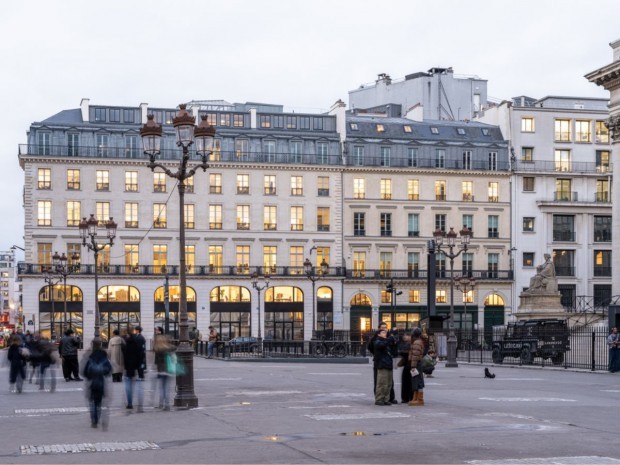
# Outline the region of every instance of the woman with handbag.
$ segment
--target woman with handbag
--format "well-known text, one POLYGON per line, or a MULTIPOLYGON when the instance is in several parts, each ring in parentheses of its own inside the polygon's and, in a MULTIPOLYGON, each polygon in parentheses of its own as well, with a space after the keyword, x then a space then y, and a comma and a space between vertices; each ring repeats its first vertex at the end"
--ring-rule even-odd
POLYGON ((413 399, 411 370, 411 366, 409 360, 409 353, 411 345, 411 338, 410 334, 404 334, 398 345, 398 351, 400 358, 397 366, 403 368, 401 375, 401 403, 407 403, 413 399))
POLYGON ((425 347, 422 337, 422 330, 419 328, 415 328, 412 332, 412 338, 411 345, 408 357, 411 369, 413 399, 407 404, 411 406, 424 406, 424 397, 423 393, 424 383, 422 367, 421 362, 424 356, 425 347))
POLYGON ((157 378, 159 390, 159 408, 169 412, 170 408, 168 389, 169 379, 177 373, 171 373, 170 365, 171 365, 169 358, 174 355, 175 347, 169 340, 167 336, 163 334, 163 328, 159 327, 156 330, 157 334, 155 335, 153 347, 155 354, 155 364, 157 372, 157 378))

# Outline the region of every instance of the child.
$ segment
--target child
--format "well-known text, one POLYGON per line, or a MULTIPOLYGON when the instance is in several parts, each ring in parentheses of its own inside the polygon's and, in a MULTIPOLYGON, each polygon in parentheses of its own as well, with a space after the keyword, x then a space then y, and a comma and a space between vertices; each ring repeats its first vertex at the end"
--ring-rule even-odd
POLYGON ((434 370, 437 363, 437 358, 435 353, 432 349, 422 358, 422 368, 423 372, 427 377, 432 378, 433 376, 432 374, 434 370))

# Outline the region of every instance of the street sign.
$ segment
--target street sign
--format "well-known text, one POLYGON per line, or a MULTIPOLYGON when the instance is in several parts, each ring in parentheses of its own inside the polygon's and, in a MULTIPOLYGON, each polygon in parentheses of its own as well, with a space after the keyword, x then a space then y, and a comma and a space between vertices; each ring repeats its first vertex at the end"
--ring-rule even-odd
POLYGON ((31 320, 30 319, 27 323, 28 326, 34 326, 34 322, 31 320))

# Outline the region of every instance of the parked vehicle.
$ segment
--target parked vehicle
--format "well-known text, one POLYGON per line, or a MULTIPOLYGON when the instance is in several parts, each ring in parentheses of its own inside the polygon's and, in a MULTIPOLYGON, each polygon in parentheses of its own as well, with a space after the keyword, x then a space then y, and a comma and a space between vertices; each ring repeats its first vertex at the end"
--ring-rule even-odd
POLYGON ((554 365, 561 365, 564 361, 566 351, 570 350, 569 333, 566 321, 555 319, 531 319, 508 324, 503 333, 494 332, 492 348, 492 361, 500 365, 505 357, 519 357, 522 364, 531 364, 536 356, 545 360, 550 359, 554 365))
POLYGON ((231 352, 248 352, 255 353, 259 349, 258 339, 255 337, 239 336, 227 341, 231 352))

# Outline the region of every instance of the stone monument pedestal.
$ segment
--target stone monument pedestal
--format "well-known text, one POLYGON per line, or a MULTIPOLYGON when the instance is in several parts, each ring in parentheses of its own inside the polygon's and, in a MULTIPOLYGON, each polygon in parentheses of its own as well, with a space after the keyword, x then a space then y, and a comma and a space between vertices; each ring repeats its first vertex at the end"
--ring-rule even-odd
POLYGON ((520 303, 516 314, 517 320, 526 320, 540 318, 551 318, 566 319, 568 315, 561 303, 560 292, 556 291, 545 291, 529 292, 525 291, 520 294, 520 303))

